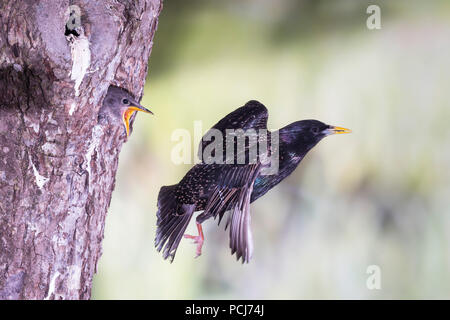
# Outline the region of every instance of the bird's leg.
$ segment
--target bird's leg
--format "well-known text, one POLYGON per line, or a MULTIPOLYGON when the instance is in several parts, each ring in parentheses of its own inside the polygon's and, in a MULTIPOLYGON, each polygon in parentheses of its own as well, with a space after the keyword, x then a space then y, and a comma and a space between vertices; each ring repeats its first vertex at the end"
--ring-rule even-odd
POLYGON ((197 222, 198 235, 196 236, 185 234, 184 237, 189 239, 193 239, 195 244, 197 244, 196 255, 196 257, 200 256, 204 240, 204 236, 201 224, 197 222))

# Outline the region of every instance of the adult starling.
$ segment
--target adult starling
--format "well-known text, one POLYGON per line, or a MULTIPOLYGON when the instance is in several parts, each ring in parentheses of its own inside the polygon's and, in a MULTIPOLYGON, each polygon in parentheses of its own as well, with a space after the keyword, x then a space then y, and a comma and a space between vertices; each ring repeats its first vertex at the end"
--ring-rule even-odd
MULTIPOLYGON (((303 120, 294 122, 272 133, 268 132, 267 139, 268 144, 266 156, 278 153, 278 170, 273 174, 263 174, 268 165, 259 153, 256 159, 249 157, 250 144, 247 140, 244 150, 245 158, 244 163, 235 162, 242 153, 238 151, 233 154, 230 162, 217 161, 213 164, 205 160, 193 167, 188 172, 178 184, 170 186, 163 186, 160 190, 158 198, 157 227, 155 245, 158 251, 163 250, 164 260, 169 257, 173 260, 182 237, 193 239, 197 245, 197 258, 200 254, 204 238, 201 224, 210 217, 219 218, 219 224, 225 213, 230 211, 225 229, 230 226, 230 246, 232 254, 236 253, 237 261, 241 258, 243 263, 250 260, 253 250, 252 236, 250 226, 250 204, 275 186, 292 173, 307 153, 323 138, 331 134, 350 133, 349 129, 328 125, 316 120, 303 120), (196 218, 198 236, 183 235, 195 211, 204 211, 196 218), (271 137, 278 137, 274 142, 271 137)), ((267 121, 268 113, 266 107, 257 101, 251 101, 229 114, 209 130, 225 134, 231 130, 241 129, 245 132, 252 130, 257 133, 258 139, 262 136, 261 132, 267 129, 267 121)), ((208 146, 207 132, 200 143, 201 150, 208 146)), ((234 152, 238 144, 237 139, 232 141, 234 152)), ((222 144, 224 151, 226 144, 222 144)), ((214 151, 220 151, 220 147, 214 151)))
POLYGON ((99 118, 103 118, 108 115, 110 115, 116 120, 122 121, 125 127, 127 138, 130 133, 130 120, 136 111, 140 111, 152 114, 154 113, 152 112, 141 105, 137 102, 129 92, 119 87, 111 85, 108 89, 107 93, 104 99, 103 105, 101 109, 99 114, 99 118))

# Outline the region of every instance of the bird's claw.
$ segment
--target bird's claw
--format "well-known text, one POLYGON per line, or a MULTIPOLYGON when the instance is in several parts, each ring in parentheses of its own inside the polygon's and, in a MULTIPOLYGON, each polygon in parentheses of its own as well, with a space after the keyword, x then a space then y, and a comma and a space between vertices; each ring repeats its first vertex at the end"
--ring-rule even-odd
POLYGON ((202 248, 204 240, 202 236, 200 235, 197 236, 187 235, 188 234, 184 235, 184 238, 192 239, 195 241, 192 243, 197 244, 196 253, 195 259, 196 258, 200 256, 202 252, 202 248))

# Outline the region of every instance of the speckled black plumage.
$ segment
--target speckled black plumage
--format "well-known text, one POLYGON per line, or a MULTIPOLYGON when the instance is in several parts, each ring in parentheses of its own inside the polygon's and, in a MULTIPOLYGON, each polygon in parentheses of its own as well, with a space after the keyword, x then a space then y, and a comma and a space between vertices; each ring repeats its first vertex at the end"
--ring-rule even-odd
MULTIPOLYGON (((279 171, 272 175, 262 175, 262 170, 265 165, 259 160, 254 163, 234 164, 210 164, 203 162, 194 166, 183 178, 179 183, 175 185, 162 187, 158 196, 157 231, 155 243, 158 251, 163 250, 163 257, 173 259, 181 239, 192 216, 195 211, 203 211, 196 219, 199 224, 212 217, 219 218, 219 225, 226 211, 230 211, 226 226, 230 228, 230 248, 238 259, 242 258, 242 262, 249 262, 253 250, 250 223, 250 203, 258 199, 293 172, 308 151, 330 132, 333 127, 316 120, 304 120, 292 123, 276 132, 279 136, 279 171)), ((268 113, 264 105, 256 101, 249 101, 248 103, 229 114, 217 123, 212 129, 217 129, 224 133, 226 129, 266 129, 268 113)), ((209 142, 202 139, 200 149, 204 149, 209 142)), ((269 153, 275 150, 273 146, 269 144, 269 153)))

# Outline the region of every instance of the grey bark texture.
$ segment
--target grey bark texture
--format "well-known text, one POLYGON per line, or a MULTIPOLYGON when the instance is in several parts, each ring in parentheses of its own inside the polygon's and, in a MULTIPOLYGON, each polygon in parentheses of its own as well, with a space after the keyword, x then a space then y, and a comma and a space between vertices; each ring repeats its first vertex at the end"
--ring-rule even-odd
POLYGON ((109 85, 114 84, 128 90, 137 97, 141 97, 147 73, 147 66, 162 5, 162 0, 76 0, 72 1, 52 0, 31 1, 1 0, 0 5, 0 299, 90 299, 92 280, 100 256, 106 215, 114 187, 119 153, 126 138, 123 123, 98 121, 98 114, 109 85), (70 5, 77 5, 81 13, 81 26, 79 36, 65 35, 65 27, 70 15, 70 5))

